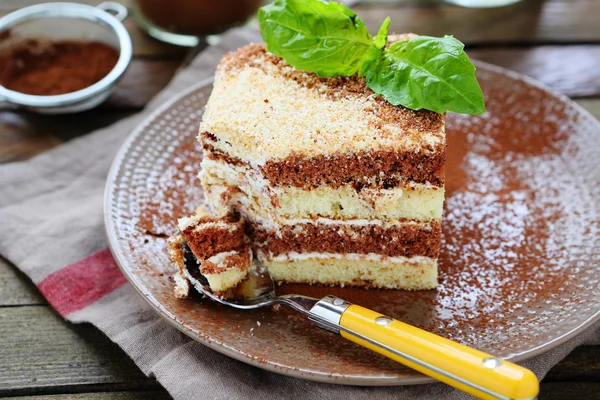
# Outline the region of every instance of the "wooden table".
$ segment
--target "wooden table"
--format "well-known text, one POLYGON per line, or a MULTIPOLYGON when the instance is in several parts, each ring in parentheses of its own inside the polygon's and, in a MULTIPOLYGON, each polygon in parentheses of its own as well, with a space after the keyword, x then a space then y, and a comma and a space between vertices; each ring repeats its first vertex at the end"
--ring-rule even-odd
MULTIPOLYGON (((600 0, 530 0, 511 7, 483 10, 464 9, 424 0, 408 1, 365 1, 355 8, 374 34, 386 15, 392 16, 391 31, 437 35, 452 34, 467 44, 471 57, 506 67, 536 78, 572 98, 600 119, 600 0)), ((10 263, 0 258, 0 397, 11 396, 27 399, 108 399, 167 399, 168 395, 155 380, 144 376, 126 354, 90 325, 73 325, 64 321, 51 309, 32 283, 10 263)), ((98 109, 80 114, 60 117, 35 115, 25 111, 0 109, 0 163, 23 160, 137 112, 167 84, 184 59, 187 50, 155 42, 138 29, 132 19, 128 18, 125 23, 133 38, 134 60, 125 77, 112 97, 98 109)), ((551 370, 542 383, 541 399, 600 399, 600 346, 579 348, 551 370)), ((43 0, 0 0, 0 16, 20 8, 43 0)), ((83 0, 82 3, 97 4, 101 0, 83 0)))

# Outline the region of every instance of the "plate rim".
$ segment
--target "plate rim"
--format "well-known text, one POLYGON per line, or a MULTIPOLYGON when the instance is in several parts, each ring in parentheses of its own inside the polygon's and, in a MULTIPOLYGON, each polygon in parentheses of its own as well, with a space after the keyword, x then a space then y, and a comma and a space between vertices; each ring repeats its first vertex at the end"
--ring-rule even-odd
MULTIPOLYGON (((424 384, 437 382, 437 380, 411 370, 411 376, 405 378, 391 377, 380 377, 369 375, 353 376, 337 373, 328 374, 299 368, 292 368, 271 362, 258 362, 244 353, 214 339, 197 335, 176 319, 150 292, 145 290, 131 270, 126 267, 115 231, 114 224, 110 217, 112 210, 112 195, 116 189, 115 179, 130 149, 136 140, 143 135, 148 125, 177 102, 203 87, 214 84, 214 75, 204 79, 188 88, 175 94, 141 120, 129 134, 115 155, 106 179, 103 198, 103 213, 104 229, 109 249, 119 268, 138 294, 149 304, 154 311, 173 326, 194 340, 224 355, 258 368, 283 375, 306 380, 334 384, 358 386, 400 386, 424 384)), ((595 122, 600 131, 600 122, 588 111, 567 96, 555 90, 535 79, 511 70, 481 61, 473 60, 474 65, 479 68, 504 75, 509 78, 522 81, 529 85, 544 91, 561 101, 576 109, 579 115, 583 115, 595 122)), ((521 362, 547 352, 568 341, 600 320, 600 307, 595 313, 579 324, 550 341, 506 358, 512 362, 521 362)))

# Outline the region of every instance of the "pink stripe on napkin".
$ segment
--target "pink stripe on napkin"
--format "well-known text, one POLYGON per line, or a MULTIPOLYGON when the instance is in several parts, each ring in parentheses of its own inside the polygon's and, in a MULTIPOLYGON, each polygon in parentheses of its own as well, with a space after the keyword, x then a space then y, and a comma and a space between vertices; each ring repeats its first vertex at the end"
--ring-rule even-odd
POLYGON ((38 288, 55 310, 65 317, 84 308, 110 293, 127 282, 115 262, 109 250, 105 249, 89 257, 58 270, 47 277, 39 284, 38 288))

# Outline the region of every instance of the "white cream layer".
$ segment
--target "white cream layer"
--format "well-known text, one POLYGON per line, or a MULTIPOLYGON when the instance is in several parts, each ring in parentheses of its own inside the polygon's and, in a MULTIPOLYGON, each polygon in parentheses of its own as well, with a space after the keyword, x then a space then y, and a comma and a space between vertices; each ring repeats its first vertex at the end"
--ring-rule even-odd
MULTIPOLYGON (((198 225, 195 229, 195 231, 200 231, 207 228, 214 228, 225 229, 229 231, 234 231, 238 229, 236 225, 221 221, 217 221, 213 222, 212 221, 208 222, 204 222, 198 225)), ((200 219, 204 217, 203 215, 194 215, 190 217, 183 217, 178 220, 178 227, 181 232, 193 225, 197 224, 200 219)))
POLYGON ((205 260, 218 266, 219 266, 227 259, 225 258, 238 254, 238 252, 236 251, 231 251, 227 252, 222 252, 215 255, 205 260))
POLYGON ((285 254, 281 254, 274 256, 263 251, 258 251, 257 257, 263 262, 271 261, 280 262, 291 262, 302 261, 312 259, 332 259, 356 261, 370 261, 390 263, 396 263, 420 265, 433 263, 437 260, 431 257, 421 256, 406 257, 400 256, 389 256, 373 253, 362 254, 358 253, 320 253, 316 252, 302 253, 292 252, 285 254))

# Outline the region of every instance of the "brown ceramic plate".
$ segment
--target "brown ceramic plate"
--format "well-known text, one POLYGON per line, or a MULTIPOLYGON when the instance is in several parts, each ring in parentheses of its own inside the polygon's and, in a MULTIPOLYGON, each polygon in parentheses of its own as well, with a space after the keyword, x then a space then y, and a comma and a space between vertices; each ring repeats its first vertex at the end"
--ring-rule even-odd
MULTIPOLYGON (((440 257, 440 284, 437 290, 415 292, 293 285, 280 286, 281 293, 298 293, 319 297, 330 293, 473 347, 517 362, 548 350, 584 329, 600 318, 600 208, 600 123, 569 99, 514 73, 478 62, 478 76, 485 93, 488 111, 482 116, 449 115, 447 125, 448 156, 443 246, 440 257)), ((147 119, 129 138, 116 158, 108 179, 105 202, 105 218, 111 249, 124 274, 151 306, 179 329, 204 344, 231 357, 268 370, 305 379, 356 385, 398 385, 430 382, 428 378, 314 326, 292 310, 243 312, 196 298, 181 301, 172 297, 172 272, 165 249, 166 238, 175 231, 177 218, 191 213, 203 198, 196 176, 201 156, 195 137, 204 106, 211 91, 211 82, 204 82, 175 98, 147 119)))

